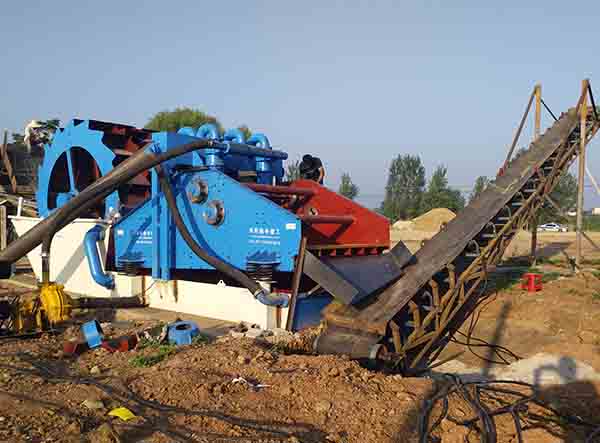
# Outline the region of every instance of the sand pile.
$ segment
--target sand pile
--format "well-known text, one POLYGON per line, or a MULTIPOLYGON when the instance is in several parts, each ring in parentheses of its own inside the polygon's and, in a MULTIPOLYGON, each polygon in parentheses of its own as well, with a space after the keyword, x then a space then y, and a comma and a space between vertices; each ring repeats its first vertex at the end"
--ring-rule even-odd
POLYGON ((435 232, 439 230, 442 223, 446 223, 454 219, 456 215, 451 210, 444 208, 436 208, 412 220, 412 229, 420 231, 431 232, 435 232))
POLYGON ((446 223, 453 219, 455 215, 451 210, 444 208, 435 208, 420 216, 411 220, 399 220, 394 223, 392 227, 395 230, 408 230, 428 232, 435 232, 439 231, 441 224, 446 223))
POLYGON ((397 220, 391 227, 395 230, 402 230, 413 229, 413 225, 412 221, 408 220, 397 220))
POLYGON ((438 233, 442 224, 448 222, 456 216, 451 210, 444 208, 436 208, 418 217, 408 221, 400 220, 393 224, 391 232, 392 245, 400 241, 404 242, 411 252, 414 253, 420 248, 423 240, 429 239, 438 233))

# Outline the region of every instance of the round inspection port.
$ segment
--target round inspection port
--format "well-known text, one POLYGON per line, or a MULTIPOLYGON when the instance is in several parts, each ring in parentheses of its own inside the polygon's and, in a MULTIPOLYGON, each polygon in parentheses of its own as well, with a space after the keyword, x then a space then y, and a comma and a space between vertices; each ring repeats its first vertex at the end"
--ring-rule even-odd
POLYGON ((203 217, 206 222, 210 225, 217 226, 221 224, 224 220, 225 214, 225 210, 222 202, 217 200, 213 200, 208 203, 206 208, 203 213, 203 217))
POLYGON ((201 204, 207 201, 208 197, 208 184, 203 180, 198 179, 194 183, 194 189, 187 194, 191 202, 197 204, 201 204))

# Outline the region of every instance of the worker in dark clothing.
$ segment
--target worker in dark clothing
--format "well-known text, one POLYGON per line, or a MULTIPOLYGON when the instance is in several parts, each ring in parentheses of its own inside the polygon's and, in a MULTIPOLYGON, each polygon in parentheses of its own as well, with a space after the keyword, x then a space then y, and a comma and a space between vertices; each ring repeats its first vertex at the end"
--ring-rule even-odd
POLYGON ((320 184, 323 184, 323 179, 325 175, 325 171, 322 163, 320 159, 307 154, 303 156, 302 161, 299 166, 299 171, 302 178, 311 180, 315 181, 320 184))

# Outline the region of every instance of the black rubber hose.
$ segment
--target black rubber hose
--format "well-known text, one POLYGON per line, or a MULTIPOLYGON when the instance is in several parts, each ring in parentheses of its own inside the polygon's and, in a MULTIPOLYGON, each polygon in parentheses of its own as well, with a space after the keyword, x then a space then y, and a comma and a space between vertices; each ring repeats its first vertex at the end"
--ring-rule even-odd
POLYGON ((203 140, 182 145, 163 153, 146 152, 145 148, 137 152, 119 165, 109 173, 97 180, 70 200, 63 206, 55 211, 0 252, 0 278, 9 278, 11 265, 43 242, 42 253, 49 253, 51 241, 55 233, 93 206, 116 190, 120 185, 127 182, 140 173, 168 160, 196 150, 211 148, 214 142, 210 140, 203 140))
MULTIPOLYGON (((42 271, 44 284, 49 282, 49 262, 50 246, 55 233, 93 206, 116 190, 120 185, 130 180, 140 173, 181 155, 202 149, 212 148, 215 143, 211 140, 201 140, 175 147, 164 153, 158 153, 148 152, 149 144, 127 159, 106 175, 101 177, 23 235, 0 253, 0 278, 9 278, 11 274, 11 265, 42 243, 42 271)), ((262 289, 251 291, 254 296, 264 304, 280 306, 287 306, 287 297, 279 296, 274 296, 262 289)), ((233 268, 249 280, 248 276, 233 268)), ((255 286, 243 284, 246 288, 255 286)))
POLYGON ((161 189, 173 218, 175 224, 185 242, 196 255, 219 271, 236 281, 250 291, 254 297, 265 304, 273 306, 287 306, 288 300, 287 296, 272 294, 241 271, 218 258, 211 255, 198 244, 189 231, 182 217, 168 179, 164 173, 160 165, 155 166, 159 180, 161 189))

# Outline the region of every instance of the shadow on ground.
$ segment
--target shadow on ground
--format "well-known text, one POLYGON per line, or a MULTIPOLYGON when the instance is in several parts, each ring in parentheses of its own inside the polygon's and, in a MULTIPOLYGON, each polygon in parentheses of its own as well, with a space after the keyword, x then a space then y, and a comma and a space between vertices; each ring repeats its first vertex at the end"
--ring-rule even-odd
MULTIPOLYGON (((394 441, 401 443, 441 443, 452 436, 454 442, 460 433, 466 442, 527 441, 529 435, 536 441, 555 441, 551 438, 569 442, 600 443, 600 396, 595 385, 591 382, 577 381, 577 362, 568 357, 561 357, 557 364, 542 365, 534 369, 533 383, 514 382, 494 383, 488 378, 496 349, 506 328, 506 319, 510 310, 510 304, 505 303, 497 320, 493 338, 482 357, 485 363, 481 372, 476 374, 438 374, 436 383, 426 399, 408 411, 396 431, 394 441), (548 387, 542 385, 549 374, 558 375, 561 384, 548 387), (549 440, 535 440, 537 434, 549 440)), ((518 279, 516 272, 512 278, 518 279)))

